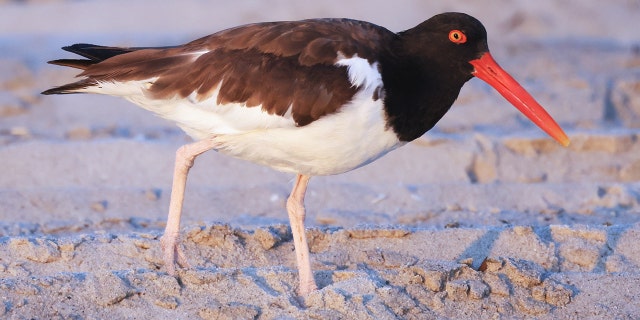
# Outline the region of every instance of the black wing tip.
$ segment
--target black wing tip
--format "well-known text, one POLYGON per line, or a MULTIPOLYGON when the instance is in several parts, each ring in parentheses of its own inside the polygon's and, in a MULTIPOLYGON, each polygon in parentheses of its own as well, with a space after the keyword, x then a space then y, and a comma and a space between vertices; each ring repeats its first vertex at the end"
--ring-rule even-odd
POLYGON ((70 45, 61 47, 62 50, 75 53, 76 51, 88 48, 92 48, 101 47, 101 46, 93 44, 83 43, 77 43, 70 45))
POLYGON ((68 60, 69 59, 55 59, 57 60, 53 60, 47 61, 47 64, 58 65, 63 65, 64 67, 64 62, 68 60))
POLYGON ((98 62, 92 60, 78 59, 57 59, 55 60, 47 61, 48 64, 50 64, 54 65, 74 68, 78 69, 85 70, 92 65, 97 63, 98 62))
POLYGON ((56 88, 51 88, 53 89, 49 89, 42 92, 40 94, 44 95, 48 95, 61 94, 62 92, 56 88))
POLYGON ((41 92, 42 95, 50 95, 69 94, 79 93, 81 92, 77 92, 71 91, 68 89, 63 88, 65 87, 55 87, 41 92))
POLYGON ((85 79, 80 81, 52 88, 41 92, 41 94, 46 95, 68 94, 83 93, 86 91, 82 91, 97 84, 95 81, 89 79, 85 79))
POLYGON ((46 95, 52 95, 71 94, 75 94, 86 93, 72 90, 70 89, 66 89, 62 87, 56 87, 44 91, 39 94, 46 95))
POLYGON ((79 55, 83 57, 91 60, 97 63, 108 59, 115 56, 128 53, 136 50, 145 49, 141 47, 137 48, 123 47, 103 46, 99 45, 84 43, 79 43, 68 46, 62 47, 63 50, 79 55))

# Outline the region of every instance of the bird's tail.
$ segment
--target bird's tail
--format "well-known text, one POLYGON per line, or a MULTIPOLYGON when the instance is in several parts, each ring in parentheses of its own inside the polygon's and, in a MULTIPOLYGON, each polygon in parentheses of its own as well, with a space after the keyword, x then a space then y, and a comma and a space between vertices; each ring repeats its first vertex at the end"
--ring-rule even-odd
MULTIPOLYGON (((50 64, 85 70, 91 66, 115 56, 135 51, 146 48, 127 48, 103 46, 81 43, 63 47, 63 50, 77 54, 88 59, 59 59, 47 62, 50 64)), ((82 93, 85 88, 97 85, 96 81, 92 79, 85 79, 54 88, 41 92, 45 95, 60 94, 82 93)))

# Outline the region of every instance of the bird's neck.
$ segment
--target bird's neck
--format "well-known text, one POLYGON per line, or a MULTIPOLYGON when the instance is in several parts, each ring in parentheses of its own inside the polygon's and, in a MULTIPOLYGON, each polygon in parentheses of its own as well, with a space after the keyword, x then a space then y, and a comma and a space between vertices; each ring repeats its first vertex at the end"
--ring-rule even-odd
POLYGON ((401 141, 411 141, 421 136, 436 124, 450 108, 456 99, 463 84, 470 79, 471 75, 463 75, 452 73, 450 69, 442 68, 443 64, 436 61, 443 57, 430 58, 426 56, 418 56, 412 52, 404 51, 402 47, 396 47, 393 52, 389 54, 381 61, 381 72, 385 93, 384 97, 385 109, 388 122, 401 141))

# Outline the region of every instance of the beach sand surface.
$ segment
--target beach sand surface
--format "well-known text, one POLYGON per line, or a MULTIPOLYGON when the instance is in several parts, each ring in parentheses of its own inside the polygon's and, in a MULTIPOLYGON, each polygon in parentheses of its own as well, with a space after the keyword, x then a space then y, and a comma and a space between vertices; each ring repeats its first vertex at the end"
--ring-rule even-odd
POLYGON ((628 0, 600 1, 432 1, 259 1, 233 2, 191 0, 171 3, 120 1, 0 1, 0 319, 609 319, 640 319, 640 57, 640 37, 637 31, 640 2, 628 0), (314 275, 321 289, 299 298, 295 258, 285 205, 294 177, 210 151, 198 158, 189 178, 182 221, 182 240, 192 268, 179 270, 178 278, 167 275, 162 262, 159 240, 166 222, 175 150, 190 140, 177 127, 121 99, 92 95, 41 96, 40 91, 71 81, 75 71, 45 64, 49 60, 73 56, 58 48, 80 42, 125 46, 158 46, 178 44, 242 23, 322 17, 348 17, 374 22, 397 32, 444 11, 463 11, 478 17, 487 27, 492 55, 550 112, 573 140, 566 149, 551 140, 487 85, 474 78, 465 86, 453 108, 431 132, 369 165, 342 175, 312 178, 306 198, 308 235, 314 275))

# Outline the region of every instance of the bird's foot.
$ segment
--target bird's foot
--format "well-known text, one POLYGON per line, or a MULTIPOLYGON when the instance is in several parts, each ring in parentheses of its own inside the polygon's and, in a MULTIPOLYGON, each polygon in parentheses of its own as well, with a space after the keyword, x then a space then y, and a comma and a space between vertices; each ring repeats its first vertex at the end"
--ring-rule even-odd
POLYGON ((176 263, 179 267, 186 268, 190 268, 190 265, 180 245, 179 237, 179 233, 165 233, 160 239, 161 246, 163 253, 163 258, 166 269, 168 274, 172 276, 176 276, 176 269, 175 267, 176 263))
POLYGON ((301 297, 305 297, 318 289, 316 284, 314 280, 312 279, 309 281, 301 282, 300 285, 299 290, 298 292, 301 297))

